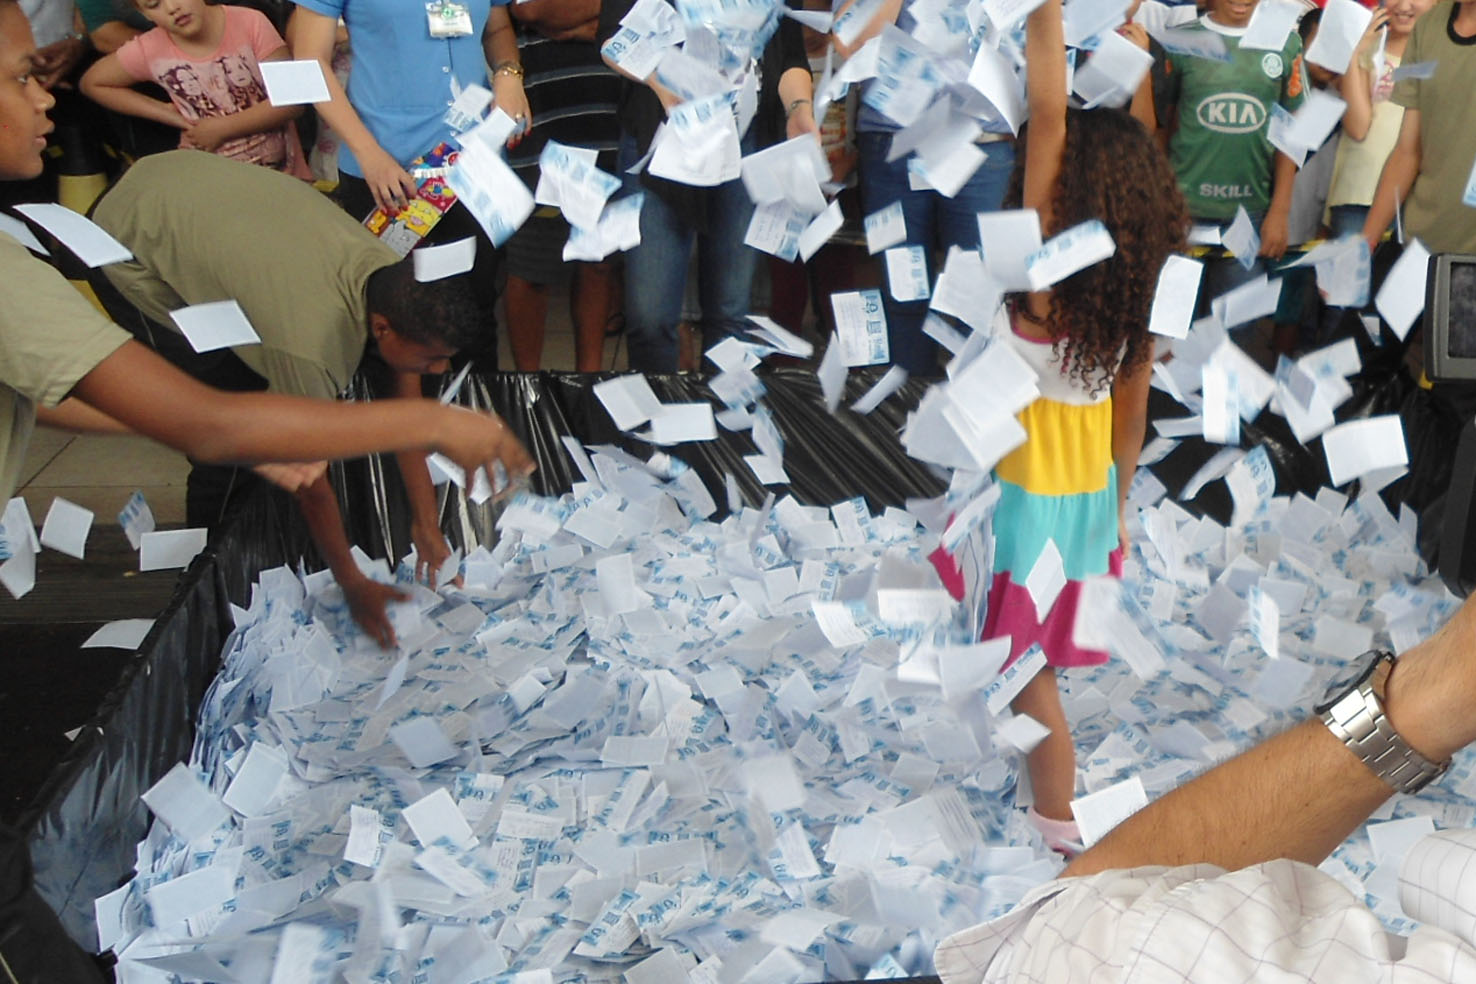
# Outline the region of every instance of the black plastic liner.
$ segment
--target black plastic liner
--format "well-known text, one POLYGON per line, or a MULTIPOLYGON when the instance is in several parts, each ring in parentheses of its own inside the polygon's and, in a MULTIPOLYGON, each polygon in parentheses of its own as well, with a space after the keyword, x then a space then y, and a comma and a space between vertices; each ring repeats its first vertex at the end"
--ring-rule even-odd
MULTIPOLYGON (((947 482, 904 452, 897 436, 930 381, 910 381, 869 415, 860 416, 845 409, 882 375, 877 369, 852 372, 840 410, 833 416, 827 413, 816 376, 808 369, 780 368, 759 372, 767 390, 762 400, 783 438, 788 486, 761 486, 741 457, 757 452, 748 431, 729 432, 719 427, 717 440, 660 447, 618 430, 593 391, 594 385, 616 374, 510 373, 469 377, 457 402, 500 412, 539 465, 531 481, 534 492, 550 495, 565 493, 580 477, 560 438, 575 435, 586 445, 612 444, 644 460, 657 450, 681 459, 700 474, 723 515, 726 511, 725 475, 732 474, 746 504, 758 506, 769 493, 792 494, 802 503, 826 505, 862 495, 874 511, 912 497, 941 495, 947 482)), ((345 463, 335 481, 351 535, 362 548, 377 556, 402 556, 409 550, 409 518, 393 459, 387 456, 345 463)), ((443 495, 442 522, 455 545, 492 540, 493 509, 443 495)), ((671 374, 646 376, 662 403, 707 401, 717 405, 701 376, 671 374)), ((367 386, 359 380, 354 396, 369 396, 367 386)))
MULTIPOLYGON (((176 762, 188 758, 197 704, 217 669, 218 655, 231 626, 229 603, 244 604, 260 570, 316 556, 302 522, 287 497, 266 488, 254 494, 183 576, 174 597, 118 685, 106 699, 20 824, 29 840, 36 887, 83 949, 95 949, 91 901, 127 880, 149 816, 138 797, 176 762)), ((498 408, 538 462, 532 488, 543 495, 564 492, 579 475, 559 438, 575 434, 587 445, 610 443, 643 458, 660 449, 684 461, 702 476, 721 512, 726 509, 725 474, 732 474, 745 501, 757 505, 770 493, 791 493, 803 503, 827 505, 860 494, 873 510, 943 491, 944 481, 902 451, 897 434, 927 384, 913 380, 869 416, 826 412, 815 376, 802 368, 761 372, 767 391, 764 402, 784 440, 789 487, 762 487, 741 459, 756 450, 747 432, 718 431, 718 440, 657 448, 617 429, 591 389, 608 375, 504 374, 471 378, 459 402, 498 408)), ((1338 419, 1393 411, 1406 417, 1412 473, 1388 492, 1422 506, 1438 501, 1455 447, 1447 435, 1455 418, 1440 398, 1414 387, 1393 351, 1365 345, 1366 368, 1338 419)), ((409 547, 408 518, 391 459, 372 458, 342 465, 340 488, 349 535, 372 555, 400 557, 409 547)), ((1266 445, 1277 475, 1277 493, 1313 492, 1328 480, 1319 441, 1306 448, 1295 441, 1282 418, 1265 413, 1241 430, 1243 446, 1266 445)), ((494 512, 443 494, 443 521, 455 546, 490 541, 494 512)), ((1191 437, 1153 469, 1174 494, 1217 448, 1191 437)), ((663 402, 707 401, 711 395, 700 376, 648 376, 663 402)), ((1226 520, 1231 504, 1223 482, 1211 482, 1186 507, 1226 520)), ((0 941, 12 930, 42 940, 47 927, 25 924, 25 912, 0 911, 0 941)), ((867 391, 879 372, 852 373, 843 406, 867 391)), ((1149 418, 1183 415, 1181 407, 1154 391, 1149 418)), ((47 981, 92 980, 57 967, 47 981)), ((0 875, 25 881, 12 856, 0 875)))
MULTIPOLYGON (((265 486, 248 498, 182 577, 174 595, 133 661, 19 823, 29 842, 37 892, 57 913, 71 938, 89 952, 96 949, 92 900, 122 885, 132 874, 136 843, 145 835, 149 813, 138 797, 176 763, 189 757, 197 704, 218 668, 219 654, 232 626, 229 603, 245 605, 260 570, 316 556, 305 527, 289 497, 265 486)), ((747 432, 718 431, 718 439, 663 448, 701 473, 721 512, 726 508, 724 473, 733 474, 746 501, 758 505, 767 494, 790 492, 803 503, 826 505, 861 494, 874 510, 942 492, 945 483, 902 451, 896 434, 926 385, 912 381, 870 416, 826 413, 815 377, 808 370, 780 369, 760 373, 768 392, 763 400, 784 438, 789 487, 760 486, 740 457, 755 450, 747 432)), ((540 464, 532 485, 543 494, 563 493, 579 475, 559 438, 577 434, 585 444, 611 443, 645 459, 653 447, 616 429, 591 389, 609 376, 545 373, 471 378, 462 402, 498 408, 540 464)), ((408 522, 397 480, 385 481, 384 461, 370 458, 345 465, 345 521, 352 537, 371 554, 400 556, 408 547, 408 522)), ((461 496, 449 496, 442 509, 454 545, 464 545, 471 533, 488 542, 492 510, 466 506, 461 496)), ((663 402, 707 401, 711 395, 700 376, 647 377, 663 402)), ((0 936, 43 940, 47 931, 35 906, 30 912, 0 909, 0 936)), ((24 851, 0 856, 0 883, 25 884, 24 851)), ((855 372, 847 385, 845 406, 865 392, 880 373, 855 372)), ((58 963, 44 979, 52 984, 96 980, 58 963)))
MULTIPOLYGON (((1476 415, 1476 384, 1436 384, 1432 389, 1418 385, 1406 364, 1406 354, 1414 336, 1401 343, 1385 326, 1377 343, 1369 337, 1358 317, 1361 311, 1333 311, 1326 322, 1331 332, 1322 345, 1352 337, 1358 347, 1362 369, 1349 379, 1354 394, 1333 413, 1337 423, 1379 415, 1400 416, 1408 450, 1408 473, 1380 491, 1382 499, 1396 514, 1403 503, 1420 515, 1419 551, 1433 571, 1438 565, 1446 492, 1449 485, 1462 425, 1476 415)), ((1285 419, 1267 409, 1249 423, 1241 423, 1241 448, 1266 447, 1276 478, 1275 495, 1314 494, 1331 482, 1320 437, 1305 446, 1297 441, 1285 419)), ((1222 448, 1197 437, 1186 437, 1152 470, 1187 511, 1228 523, 1234 505, 1223 481, 1211 481, 1190 500, 1179 499, 1179 493, 1200 467, 1222 448)), ((1190 412, 1160 390, 1150 393, 1149 420, 1185 416, 1190 412)), ((1385 247, 1375 256, 1374 294, 1399 251, 1385 247)), ((1361 490, 1355 481, 1346 488, 1355 497, 1361 490)))

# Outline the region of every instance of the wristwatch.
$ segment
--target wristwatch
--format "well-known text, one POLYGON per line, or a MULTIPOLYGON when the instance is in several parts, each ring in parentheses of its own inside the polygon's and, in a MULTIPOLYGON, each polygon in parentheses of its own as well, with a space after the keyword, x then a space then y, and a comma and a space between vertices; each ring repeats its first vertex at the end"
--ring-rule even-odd
POLYGON ((1384 712, 1385 687, 1396 661, 1394 654, 1386 650, 1370 650, 1351 662, 1361 669, 1350 682, 1345 679, 1334 684, 1325 701, 1314 708, 1330 731, 1367 765, 1372 772, 1397 792, 1409 794, 1416 793, 1445 772, 1451 761, 1435 764, 1413 749, 1395 730, 1384 712))

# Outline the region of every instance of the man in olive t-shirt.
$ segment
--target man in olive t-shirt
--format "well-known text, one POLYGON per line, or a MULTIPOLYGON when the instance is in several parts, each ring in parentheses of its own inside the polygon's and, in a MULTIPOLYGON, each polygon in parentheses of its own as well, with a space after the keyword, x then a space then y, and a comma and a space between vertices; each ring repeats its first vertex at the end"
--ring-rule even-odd
POLYGON ((61 403, 87 374, 132 337, 89 304, 59 273, 33 259, 26 248, 8 235, 0 234, 0 283, 7 285, 0 293, 0 397, 0 506, 14 494, 39 407, 54 407, 61 403))
POLYGON ((135 253, 133 260, 104 267, 103 273, 133 305, 158 324, 174 329, 170 313, 189 305, 235 299, 262 340, 260 345, 234 345, 232 351, 274 391, 333 399, 343 394, 366 351, 368 316, 366 294, 371 274, 399 262, 400 257, 305 182, 273 171, 197 151, 177 150, 140 159, 96 204, 92 219, 135 253))
MULTIPOLYGON (((476 340, 480 325, 475 298, 463 276, 422 283, 414 278, 412 258, 402 259, 312 187, 288 174, 193 150, 179 150, 140 159, 94 206, 93 220, 134 252, 134 260, 105 267, 106 278, 136 307, 155 322, 173 328, 170 312, 192 304, 236 300, 262 341, 231 350, 276 393, 333 398, 345 391, 371 343, 396 376, 397 396, 420 396, 422 374, 445 372, 450 357, 476 340)), ((385 646, 394 639, 384 604, 400 593, 365 576, 354 564, 334 493, 325 477, 297 494, 311 533, 362 627, 385 646)), ((397 456, 411 508, 411 529, 419 566, 432 576, 451 550, 439 528, 435 495, 422 454, 411 452, 397 456)))
POLYGON ((1434 62, 1433 75, 1426 79, 1407 77, 1396 83, 1391 99, 1406 109, 1396 144, 1385 165, 1364 229, 1364 236, 1375 246, 1393 219, 1396 200, 1403 203, 1403 222, 1406 238, 1416 237, 1433 253, 1476 253, 1476 200, 1464 201, 1476 156, 1476 34, 1476 4, 1468 2, 1437 4, 1416 22, 1402 58, 1403 66, 1434 62))

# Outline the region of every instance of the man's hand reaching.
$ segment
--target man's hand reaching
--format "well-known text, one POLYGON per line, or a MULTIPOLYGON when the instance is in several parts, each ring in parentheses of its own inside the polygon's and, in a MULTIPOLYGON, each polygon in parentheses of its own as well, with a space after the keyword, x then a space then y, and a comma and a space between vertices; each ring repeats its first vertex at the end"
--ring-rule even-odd
POLYGON ((416 552, 415 575, 416 580, 424 582, 433 590, 438 587, 437 580, 439 572, 451 554, 451 548, 443 533, 439 528, 418 522, 411 522, 411 538, 416 552))
POLYGON ((387 604, 393 601, 406 601, 411 596, 394 586, 381 583, 366 577, 362 577, 340 584, 355 622, 384 649, 393 649, 397 644, 397 639, 386 609, 387 604))
POLYGON ((453 406, 446 409, 435 445, 436 449, 451 459, 470 476, 479 467, 485 467, 491 475, 494 461, 501 463, 510 481, 527 478, 537 467, 519 440, 496 414, 479 412, 453 406))
POLYGON ((313 484, 325 475, 327 470, 327 462, 319 461, 308 463, 263 463, 252 466, 251 470, 261 477, 289 493, 294 494, 313 484))

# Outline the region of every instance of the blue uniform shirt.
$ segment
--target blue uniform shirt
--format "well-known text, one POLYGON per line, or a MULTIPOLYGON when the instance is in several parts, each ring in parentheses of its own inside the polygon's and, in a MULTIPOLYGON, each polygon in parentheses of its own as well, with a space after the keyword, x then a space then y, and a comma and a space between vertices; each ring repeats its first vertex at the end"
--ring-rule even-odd
MULTIPOLYGON (((475 83, 490 88, 482 37, 491 7, 505 4, 508 0, 461 0, 468 6, 473 28, 472 33, 452 38, 431 38, 425 4, 416 0, 296 0, 301 7, 334 19, 343 18, 348 28, 353 58, 347 89, 349 101, 379 144, 403 166, 453 134, 443 117, 454 98, 452 78, 461 88, 475 83)), ((347 174, 362 178, 362 169, 346 143, 339 150, 339 167, 347 174)))

